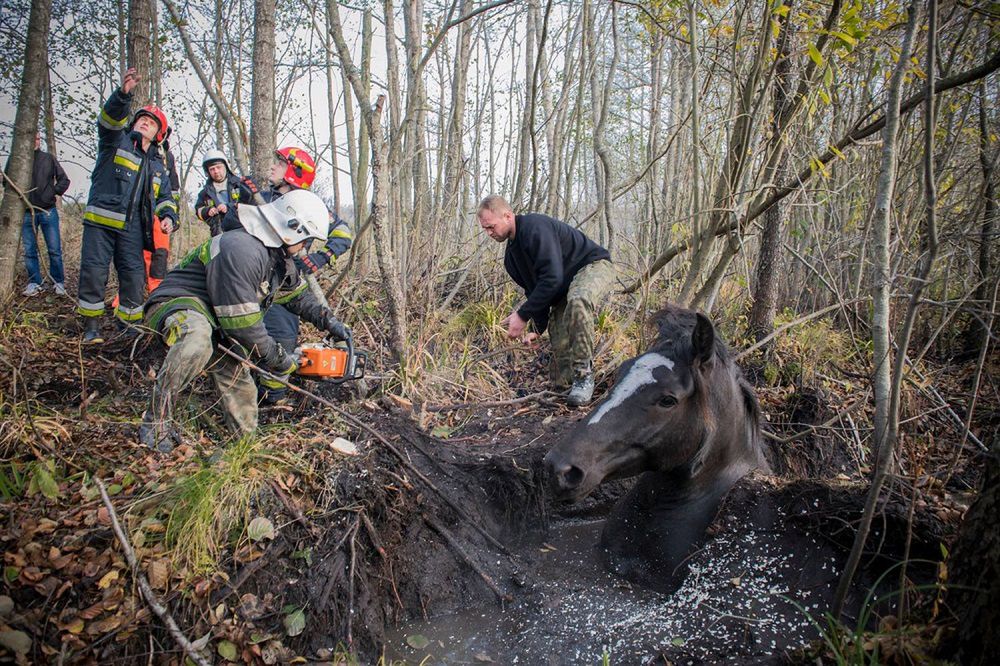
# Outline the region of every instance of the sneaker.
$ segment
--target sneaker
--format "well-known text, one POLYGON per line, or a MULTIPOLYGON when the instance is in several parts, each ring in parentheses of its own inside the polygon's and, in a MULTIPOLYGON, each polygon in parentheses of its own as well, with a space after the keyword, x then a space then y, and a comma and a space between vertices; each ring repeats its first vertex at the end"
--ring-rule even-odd
POLYGON ((42 286, 36 283, 29 283, 25 288, 22 293, 25 296, 33 296, 37 295, 42 292, 42 286))
POLYGON ((66 296, 67 294, 64 284, 60 282, 56 282, 54 286, 54 293, 59 296, 66 296))
POLYGON ((168 421, 155 421, 148 410, 143 413, 138 433, 140 444, 164 454, 170 453, 181 441, 180 434, 168 421))
POLYGON ((595 387, 593 373, 589 373, 578 377, 573 383, 567 396, 567 404, 574 406, 583 406, 587 404, 591 401, 595 387))
POLYGON ((104 339, 100 331, 100 322, 99 318, 93 317, 86 317, 82 339, 83 344, 99 344, 104 342, 104 339))

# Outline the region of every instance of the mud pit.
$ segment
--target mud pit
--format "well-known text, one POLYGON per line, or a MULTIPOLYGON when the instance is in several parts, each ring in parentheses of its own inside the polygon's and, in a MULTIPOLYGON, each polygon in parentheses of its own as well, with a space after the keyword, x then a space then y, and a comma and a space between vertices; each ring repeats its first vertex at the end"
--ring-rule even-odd
MULTIPOLYGON (((362 501, 373 525, 345 523, 330 535, 321 562, 304 573, 305 604, 320 616, 307 640, 310 650, 323 657, 346 637, 365 663, 381 656, 410 663, 599 663, 606 654, 614 664, 675 663, 778 663, 819 635, 805 610, 820 618, 833 596, 851 534, 845 526, 859 514, 863 498, 859 489, 755 476, 742 482, 733 492, 712 527, 706 543, 690 558, 690 573, 676 593, 663 595, 635 587, 603 571, 596 553, 602 518, 631 482, 613 482, 579 505, 556 505, 548 499, 540 473, 542 456, 577 415, 557 407, 542 407, 526 418, 483 414, 447 441, 427 436, 400 413, 376 416, 379 431, 396 433, 396 446, 407 466, 374 443, 356 468, 338 472, 338 495, 362 501), (370 547, 378 541, 386 555, 381 557, 370 547)), ((855 615, 874 579, 892 560, 906 530, 903 509, 889 508, 879 534, 884 552, 858 581, 848 612, 855 615)), ((934 525, 919 525, 913 556, 936 550, 934 525)), ((265 589, 277 582, 254 581, 265 589)))

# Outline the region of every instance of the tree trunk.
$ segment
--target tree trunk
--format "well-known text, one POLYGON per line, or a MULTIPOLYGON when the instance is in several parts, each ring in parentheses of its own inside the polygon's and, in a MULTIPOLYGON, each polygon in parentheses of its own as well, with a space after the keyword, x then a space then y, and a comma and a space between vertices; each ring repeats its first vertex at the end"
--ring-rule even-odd
MULTIPOLYGON (((751 307, 748 320, 748 331, 758 343, 772 332, 777 308, 779 284, 783 276, 782 268, 783 264, 782 242, 784 237, 785 205, 780 202, 765 212, 756 266, 751 307)), ((774 77, 772 81, 773 100, 772 142, 784 142, 786 129, 782 124, 787 121, 787 110, 791 77, 794 27, 788 19, 792 11, 776 18, 781 31, 774 77)), ((786 174, 787 157, 783 150, 775 169, 773 179, 783 180, 786 174)), ((792 0, 785 3, 792 8, 792 0)))
POLYGON ((990 451, 987 455, 979 494, 966 514, 953 551, 947 603, 958 615, 957 633, 954 642, 943 656, 967 666, 983 666, 1000 663, 1000 644, 995 633, 1000 625, 1000 532, 996 528, 1000 515, 1000 436, 995 436, 990 451))
MULTIPOLYGON (((459 219, 461 215, 460 189, 464 166, 463 154, 464 120, 466 101, 469 58, 471 47, 472 26, 464 22, 459 28, 455 58, 451 92, 451 107, 448 111, 449 115, 447 134, 444 183, 443 210, 445 219, 459 219)), ((460 0, 458 13, 464 14, 469 3, 468 0, 460 0)))
POLYGON ((9 161, 6 170, 9 181, 5 179, 5 192, 0 208, 0 301, 6 300, 13 290, 17 264, 20 232, 26 203, 17 192, 26 193, 31 185, 34 149, 34 138, 37 130, 47 63, 48 32, 51 14, 51 0, 33 0, 31 4, 23 68, 14 125, 14 133, 9 161))
MULTIPOLYGON (((521 116, 520 130, 518 137, 518 158, 514 189, 511 198, 511 203, 515 209, 524 204, 524 193, 529 181, 529 176, 533 127, 532 122, 534 115, 534 100, 529 89, 525 94, 524 107, 521 116)), ((524 47, 525 69, 524 80, 529 87, 534 78, 534 73, 537 55, 536 46, 540 7, 539 0, 528 0, 527 17, 524 47)))
POLYGON ((890 439, 890 416, 892 352, 890 338, 890 300, 892 288, 892 267, 890 263, 891 219, 897 162, 897 147, 900 122, 900 100, 904 73, 909 63, 913 37, 916 30, 918 9, 915 3, 909 7, 909 14, 898 61, 890 81, 880 166, 872 223, 872 236, 874 248, 872 255, 872 291, 873 309, 871 326, 873 347, 873 392, 875 400, 873 447, 876 452, 876 462, 865 508, 848 561, 840 579, 833 604, 833 614, 836 619, 840 617, 866 541, 880 491, 888 475, 894 456, 894 446, 890 439))
POLYGON ((51 82, 50 68, 47 62, 44 72, 45 79, 44 86, 44 116, 43 120, 45 129, 45 133, 47 152, 54 156, 58 156, 57 149, 57 145, 55 133, 55 118, 53 96, 53 92, 51 82))
POLYGON ((151 77, 151 44, 152 0, 129 0, 127 43, 127 54, 128 66, 136 69, 136 73, 139 78, 139 82, 132 92, 134 101, 133 110, 148 103, 151 99, 152 86, 151 77))
POLYGON ((984 204, 979 236, 978 271, 976 278, 980 281, 974 292, 975 308, 981 315, 971 319, 965 334, 965 354, 974 355, 988 340, 988 330, 985 324, 987 317, 985 313, 990 291, 992 270, 992 248, 995 241, 995 225, 1000 212, 996 190, 995 175, 996 152, 990 150, 990 127, 987 117, 986 101, 987 92, 985 83, 981 80, 978 87, 979 145, 979 157, 983 182, 983 194, 984 204))
POLYGON ((276 0, 255 0, 254 26, 253 65, 250 148, 251 174, 262 183, 273 160, 275 146, 275 119, 274 115, 275 101, 275 22, 276 0))

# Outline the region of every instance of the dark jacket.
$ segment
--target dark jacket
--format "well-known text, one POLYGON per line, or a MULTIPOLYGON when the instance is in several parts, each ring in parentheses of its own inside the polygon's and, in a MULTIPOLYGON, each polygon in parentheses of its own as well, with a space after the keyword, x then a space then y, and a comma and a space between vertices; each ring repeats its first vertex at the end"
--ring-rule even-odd
POLYGON ((34 153, 31 187, 28 198, 32 206, 48 210, 54 207, 56 203, 55 197, 63 195, 67 190, 70 184, 69 178, 54 156, 37 148, 34 153))
POLYGON ((227 210, 236 208, 236 204, 243 203, 253 203, 253 195, 247 185, 237 176, 229 173, 227 177, 225 194, 220 194, 215 188, 214 183, 210 178, 199 193, 195 205, 195 211, 198 218, 209 225, 212 237, 222 233, 224 215, 220 214, 209 216, 208 210, 221 204, 227 204, 227 210))
POLYGON ((524 320, 533 320, 539 334, 547 328, 550 308, 566 297, 570 283, 580 269, 593 262, 611 259, 608 251, 588 238, 580 231, 547 215, 534 213, 515 216, 515 235, 506 242, 504 262, 506 270, 514 281, 525 290, 526 300, 517 312, 524 320))
POLYGON ((268 333, 263 322, 263 314, 272 303, 279 304, 323 330, 327 330, 333 314, 317 301, 293 262, 281 248, 270 249, 241 228, 216 236, 190 252, 150 295, 145 308, 148 323, 155 330, 169 313, 183 309, 194 309, 207 317, 215 329, 240 345, 266 368, 281 372, 287 370, 291 362, 285 351, 268 333))
MULTIPOLYGON (((311 254, 323 256, 322 265, 331 263, 350 249, 353 243, 353 235, 349 224, 332 211, 330 211, 330 226, 326 243, 322 249, 311 254)), ((238 215, 237 206, 230 206, 222 222, 222 231, 242 228, 238 215)), ((265 202, 269 202, 282 195, 278 191, 272 188, 259 191, 265 202)), ((256 205, 251 193, 247 192, 241 204, 256 205)), ((244 183, 250 179, 246 178, 244 183)))
POLYGON ((147 249, 153 249, 152 227, 154 215, 169 220, 177 227, 178 210, 172 194, 168 170, 162 158, 159 145, 152 143, 147 151, 143 153, 141 140, 127 130, 132 96, 117 89, 108 99, 98 117, 98 152, 96 164, 91 177, 92 183, 84 216, 84 223, 121 232, 128 224, 141 223, 147 249))

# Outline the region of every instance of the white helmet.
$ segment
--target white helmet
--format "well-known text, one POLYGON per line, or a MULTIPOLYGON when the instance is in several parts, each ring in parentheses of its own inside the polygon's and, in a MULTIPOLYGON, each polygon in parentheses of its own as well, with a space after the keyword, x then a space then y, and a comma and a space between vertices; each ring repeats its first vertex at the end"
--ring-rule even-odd
POLYGON ((231 172, 226 155, 220 150, 214 149, 205 153, 202 163, 203 169, 207 177, 208 175, 208 168, 211 164, 219 162, 223 163, 225 165, 227 172, 231 172))
POLYGON ((280 247, 284 245, 293 245, 308 239, 326 240, 329 229, 329 211, 320 197, 307 190, 296 189, 262 206, 256 206, 241 204, 238 208, 239 220, 243 227, 267 247, 280 247))

